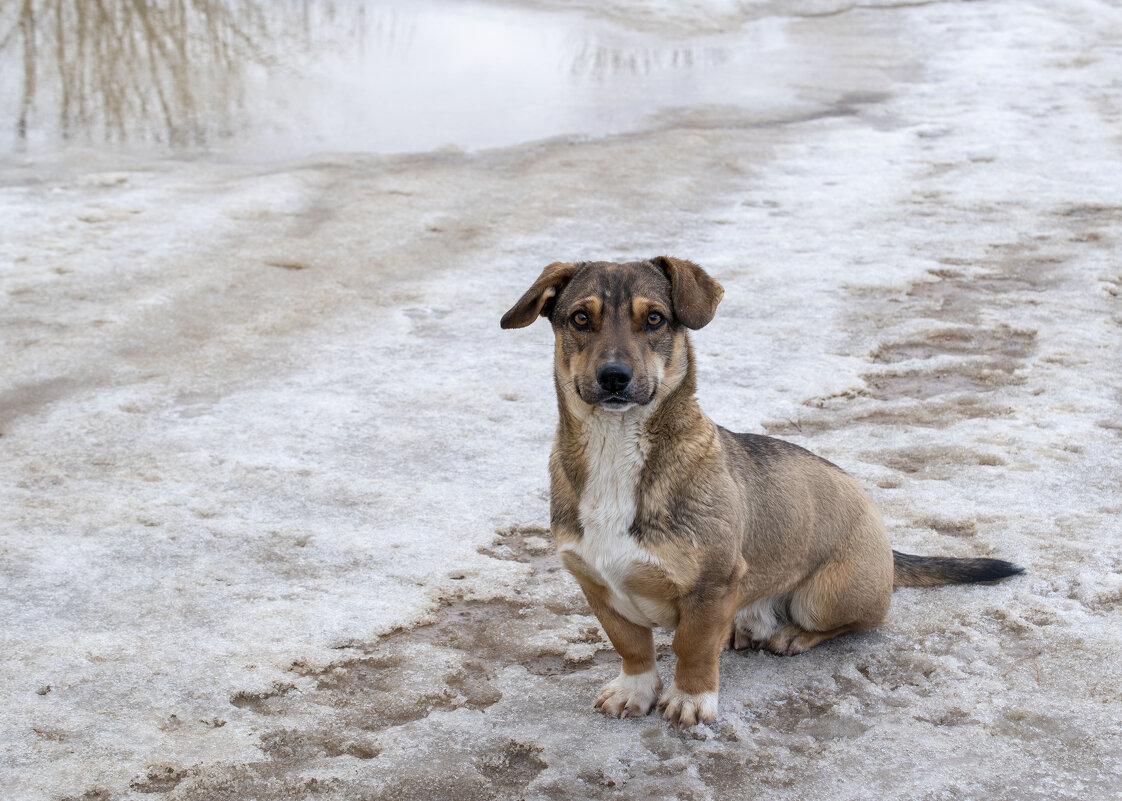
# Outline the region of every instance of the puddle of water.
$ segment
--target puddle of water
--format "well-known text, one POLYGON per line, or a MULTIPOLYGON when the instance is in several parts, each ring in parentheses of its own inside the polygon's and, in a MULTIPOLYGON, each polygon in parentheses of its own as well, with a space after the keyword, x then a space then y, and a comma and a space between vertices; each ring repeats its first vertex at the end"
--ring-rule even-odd
POLYGON ((266 160, 324 152, 413 152, 452 146, 468 149, 501 146, 564 134, 596 136, 635 129, 660 110, 685 105, 736 105, 771 115, 799 110, 797 86, 814 84, 798 63, 808 55, 790 48, 788 21, 762 18, 726 34, 673 41, 578 15, 468 2, 332 2, 328 0, 104 0, 25 0, 0 5, 0 122, 0 152, 40 152, 75 146, 193 155, 205 153, 266 160))

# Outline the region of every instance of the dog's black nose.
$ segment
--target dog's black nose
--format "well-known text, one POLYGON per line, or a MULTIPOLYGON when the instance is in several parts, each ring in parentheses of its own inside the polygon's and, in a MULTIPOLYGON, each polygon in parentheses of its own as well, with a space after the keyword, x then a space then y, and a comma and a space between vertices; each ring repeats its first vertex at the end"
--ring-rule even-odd
POLYGON ((615 394, 622 393, 632 381, 633 375, 632 369, 627 364, 610 362, 602 365, 597 369, 596 378, 600 386, 606 391, 615 394))

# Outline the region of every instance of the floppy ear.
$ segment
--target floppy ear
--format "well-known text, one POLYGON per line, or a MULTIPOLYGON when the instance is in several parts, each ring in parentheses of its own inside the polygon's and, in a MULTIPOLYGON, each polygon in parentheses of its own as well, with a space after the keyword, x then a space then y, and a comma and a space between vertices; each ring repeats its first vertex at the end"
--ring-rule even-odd
POLYGON ((548 316, 552 309, 553 301, 571 277, 576 268, 576 264, 560 262, 556 262, 546 267, 531 287, 501 318, 501 327, 505 329, 525 327, 532 323, 538 315, 548 316))
POLYGON ((664 272, 670 280, 674 315, 687 327, 695 330, 703 327, 713 319, 717 306, 725 293, 722 286, 695 264, 689 261, 672 257, 661 256, 650 260, 653 264, 664 272))

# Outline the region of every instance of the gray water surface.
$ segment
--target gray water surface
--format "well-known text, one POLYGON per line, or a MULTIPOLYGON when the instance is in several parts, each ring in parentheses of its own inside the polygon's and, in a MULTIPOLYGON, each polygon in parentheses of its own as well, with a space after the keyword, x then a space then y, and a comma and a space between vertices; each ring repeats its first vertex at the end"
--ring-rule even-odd
POLYGON ((781 18, 754 19, 722 34, 673 39, 582 15, 472 2, 366 2, 221 0, 27 0, 0 4, 0 152, 40 152, 75 146, 184 155, 216 154, 258 161, 324 152, 408 153, 450 146, 467 149, 502 146, 559 135, 596 136, 636 130, 667 109, 697 106, 735 106, 766 118, 821 103, 838 67, 828 46, 795 42, 799 22, 781 18))

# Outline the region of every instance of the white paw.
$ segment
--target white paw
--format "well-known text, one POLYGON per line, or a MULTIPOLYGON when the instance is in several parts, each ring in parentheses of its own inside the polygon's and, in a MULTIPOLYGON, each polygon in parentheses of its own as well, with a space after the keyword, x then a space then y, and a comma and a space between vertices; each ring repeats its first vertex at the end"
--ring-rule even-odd
POLYGON ((669 723, 682 728, 687 728, 700 723, 710 724, 716 719, 718 696, 718 692, 706 692, 698 694, 686 693, 673 684, 659 699, 658 706, 663 712, 663 716, 669 723))
POLYGON ((630 675, 621 672, 619 676, 604 686, 594 706, 605 713, 617 717, 642 716, 648 714, 657 699, 662 686, 656 670, 652 670, 645 673, 630 675))

